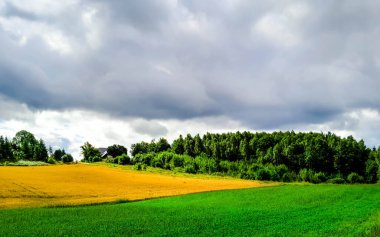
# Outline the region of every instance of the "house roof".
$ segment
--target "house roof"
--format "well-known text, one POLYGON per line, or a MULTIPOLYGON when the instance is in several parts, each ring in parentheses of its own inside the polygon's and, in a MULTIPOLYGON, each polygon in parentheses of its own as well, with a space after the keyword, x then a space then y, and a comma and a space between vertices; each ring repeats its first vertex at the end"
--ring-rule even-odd
POLYGON ((98 148, 99 152, 100 150, 101 157, 103 157, 107 155, 107 148, 98 148))

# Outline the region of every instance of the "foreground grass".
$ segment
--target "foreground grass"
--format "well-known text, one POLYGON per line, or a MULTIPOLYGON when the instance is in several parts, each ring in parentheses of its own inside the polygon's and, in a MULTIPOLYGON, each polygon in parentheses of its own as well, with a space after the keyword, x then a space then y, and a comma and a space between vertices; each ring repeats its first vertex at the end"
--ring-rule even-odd
POLYGON ((127 203, 80 207, 22 209, 0 210, 0 236, 129 236, 133 235, 156 236, 281 236, 380 236, 380 185, 287 185, 281 186, 238 190, 220 191, 127 203))

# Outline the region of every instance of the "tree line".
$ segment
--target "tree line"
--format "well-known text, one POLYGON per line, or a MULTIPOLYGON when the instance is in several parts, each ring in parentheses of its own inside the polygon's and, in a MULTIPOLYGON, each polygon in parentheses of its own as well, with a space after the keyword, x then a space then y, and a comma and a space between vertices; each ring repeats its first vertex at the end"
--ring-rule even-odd
MULTIPOLYGON (((283 181, 306 181, 316 183, 324 182, 341 183, 377 183, 380 179, 380 148, 368 148, 362 140, 357 141, 351 136, 342 138, 330 132, 326 133, 278 132, 269 133, 263 132, 254 133, 245 131, 241 132, 217 134, 208 133, 202 136, 181 135, 170 144, 165 138, 161 138, 156 141, 135 143, 131 147, 130 152, 132 159, 128 154, 128 150, 124 146, 115 144, 107 148, 107 156, 102 158, 99 149, 86 142, 81 148, 84 162, 95 162, 102 161, 124 165, 133 164, 136 169, 144 169, 148 166, 190 173, 201 173, 227 175, 247 179, 283 181)), ((47 149, 43 139, 36 139, 32 133, 24 130, 17 132, 14 138, 9 139, 0 135, 0 162, 13 162, 21 160, 42 161, 51 163, 60 162, 72 162, 74 158, 63 149, 57 149, 53 151, 51 147, 47 149)))
POLYGON ((73 162, 73 158, 71 154, 67 154, 64 149, 58 149, 54 151, 51 147, 47 148, 43 140, 41 139, 37 140, 33 134, 24 130, 20 130, 11 140, 6 137, 0 136, 0 162, 16 162, 22 160, 36 161, 40 161, 50 163, 55 163, 58 161, 66 163, 73 162))
POLYGON ((207 133, 202 137, 198 134, 193 137, 189 134, 184 137, 180 135, 171 145, 163 137, 157 141, 136 143, 131 146, 132 161, 138 168, 148 166, 194 173, 215 173, 249 179, 284 181, 306 181, 316 183, 324 182, 343 183, 347 182, 352 183, 360 182, 375 183, 380 179, 380 149, 371 149, 366 146, 363 140, 357 141, 352 136, 342 138, 332 133, 297 133, 292 131, 288 132, 259 133, 243 132, 216 134, 207 133))

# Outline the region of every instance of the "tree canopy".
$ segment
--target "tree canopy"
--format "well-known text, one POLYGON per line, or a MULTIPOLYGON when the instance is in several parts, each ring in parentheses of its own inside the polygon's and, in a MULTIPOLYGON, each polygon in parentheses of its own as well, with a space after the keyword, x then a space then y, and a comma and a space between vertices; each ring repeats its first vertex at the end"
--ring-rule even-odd
POLYGON ((53 154, 51 147, 47 150, 45 143, 42 139, 38 139, 31 133, 25 130, 21 130, 15 134, 15 135, 11 140, 6 137, 0 136, 0 162, 8 161, 13 162, 21 160, 40 161, 47 162, 49 159, 49 152, 53 159, 57 161, 61 161, 61 157, 65 154, 64 148, 63 150, 57 149, 53 154))
POLYGON ((289 132, 257 133, 243 132, 216 134, 207 133, 201 137, 198 133, 195 137, 188 134, 184 137, 181 135, 173 141, 171 148, 164 152, 152 149, 159 144, 153 141, 149 144, 145 142, 137 143, 132 145, 133 162, 153 166, 171 169, 178 168, 191 172, 219 172, 250 179, 289 180, 297 180, 315 182, 322 182, 327 180, 340 179, 350 182, 350 180, 373 183, 380 179, 380 149, 369 149, 362 140, 357 141, 351 136, 342 138, 332 133, 296 133, 290 130, 289 132))

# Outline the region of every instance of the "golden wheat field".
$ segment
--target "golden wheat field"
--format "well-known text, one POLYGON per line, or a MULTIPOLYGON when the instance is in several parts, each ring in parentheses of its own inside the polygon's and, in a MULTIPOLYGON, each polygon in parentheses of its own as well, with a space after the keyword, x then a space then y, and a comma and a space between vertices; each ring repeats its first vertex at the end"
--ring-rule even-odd
POLYGON ((82 164, 71 165, 40 166, 32 167, 0 167, 0 208, 27 207, 67 205, 90 204, 97 203, 110 202, 122 200, 138 200, 157 197, 169 196, 199 192, 218 190, 248 188, 264 186, 269 185, 259 182, 243 180, 216 178, 207 179, 186 177, 180 177, 113 168, 102 166, 97 166, 82 164))

